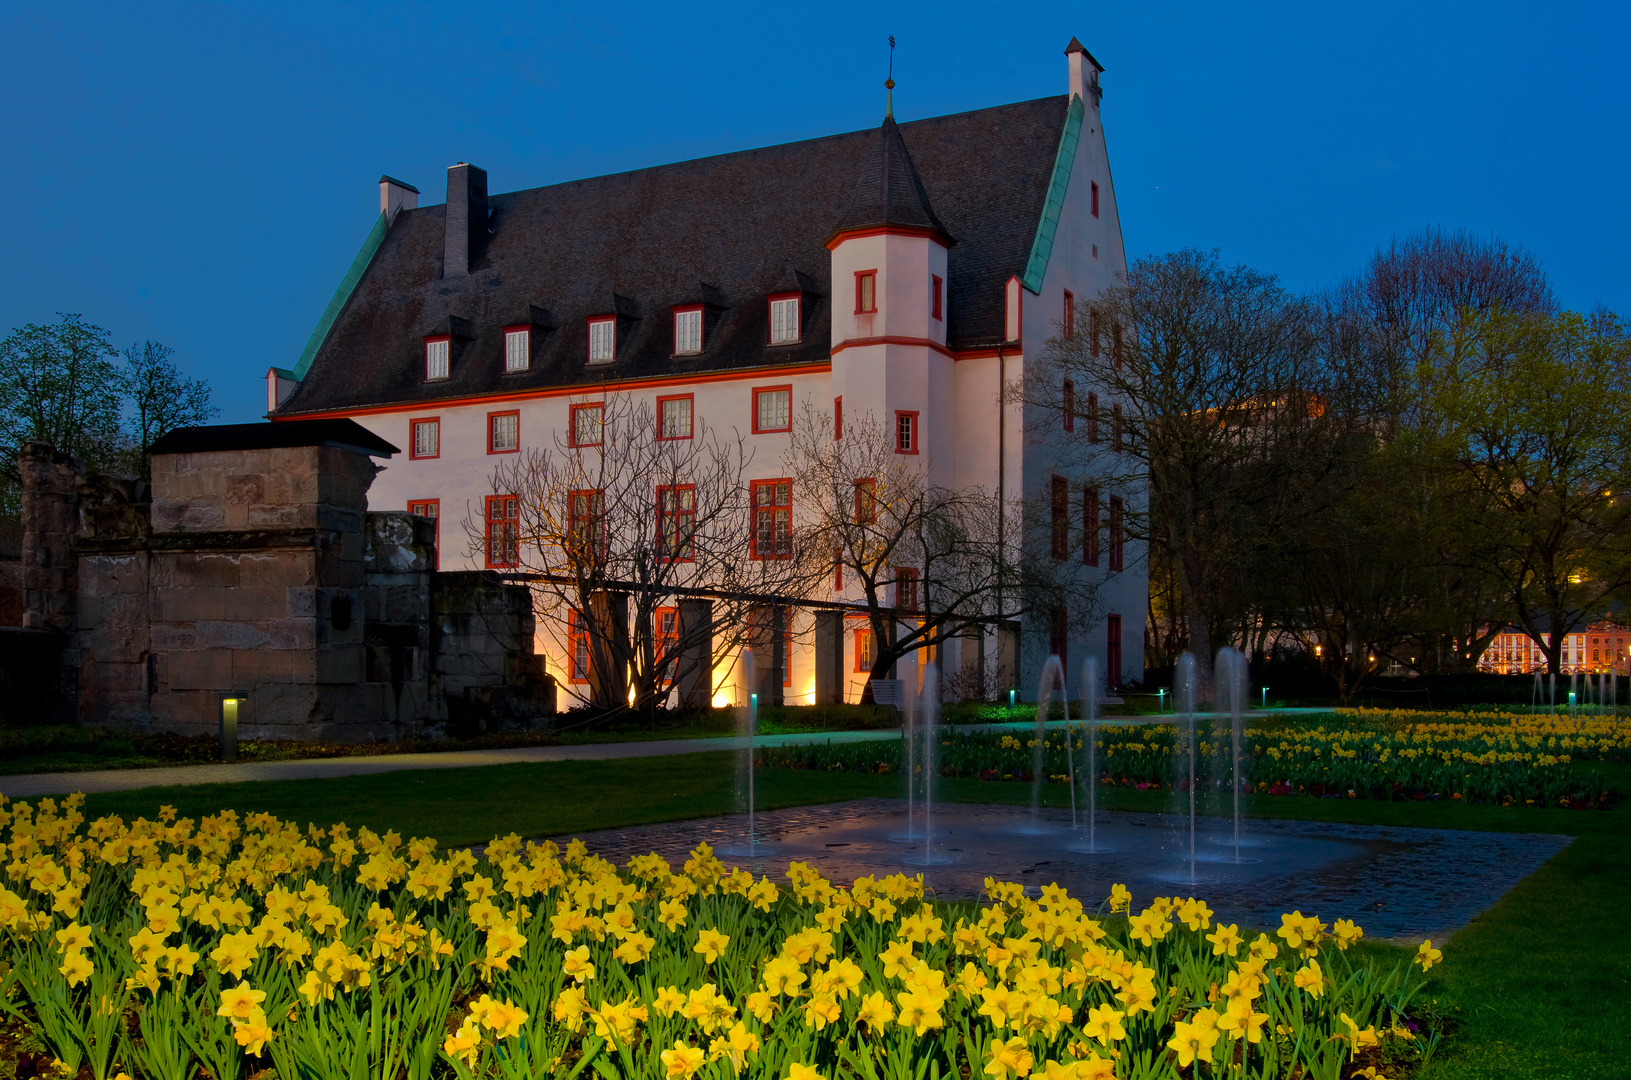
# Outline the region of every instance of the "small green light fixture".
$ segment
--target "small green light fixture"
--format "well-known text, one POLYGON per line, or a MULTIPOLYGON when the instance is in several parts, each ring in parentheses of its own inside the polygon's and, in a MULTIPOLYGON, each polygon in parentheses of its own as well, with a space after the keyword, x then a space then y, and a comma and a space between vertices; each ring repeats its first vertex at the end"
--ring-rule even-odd
POLYGON ((223 692, 220 698, 220 742, 222 761, 230 763, 235 762, 237 754, 238 736, 238 727, 241 713, 247 702, 247 697, 239 693, 223 692))

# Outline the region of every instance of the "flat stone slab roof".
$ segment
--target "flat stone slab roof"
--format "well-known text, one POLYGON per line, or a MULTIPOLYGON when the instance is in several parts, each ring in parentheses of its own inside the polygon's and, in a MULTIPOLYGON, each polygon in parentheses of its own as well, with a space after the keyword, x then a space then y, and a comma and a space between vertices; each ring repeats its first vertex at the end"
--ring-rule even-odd
POLYGON ((1097 852, 1072 851, 1087 844, 1087 814, 1080 813, 1074 828, 1069 810, 949 803, 932 807, 932 846, 924 846, 923 806, 919 802, 909 826, 906 801, 876 798, 758 813, 753 823, 758 846, 748 847, 746 814, 580 834, 592 853, 619 862, 654 850, 678 867, 691 849, 706 840, 723 861, 783 881, 789 861, 807 861, 831 881, 846 885, 861 875, 921 872, 934 897, 943 900, 978 899, 986 876, 1024 883, 1033 895, 1044 885, 1058 883, 1093 908, 1120 882, 1133 892, 1135 910, 1159 895, 1195 896, 1207 902, 1218 920, 1258 929, 1278 928, 1280 913, 1298 910, 1329 923, 1340 917, 1355 920, 1370 938, 1409 943, 1446 940, 1572 841, 1571 836, 1354 825, 1290 820, 1245 819, 1237 850, 1231 819, 1197 817, 1192 863, 1188 815, 1099 812, 1093 832, 1097 852))

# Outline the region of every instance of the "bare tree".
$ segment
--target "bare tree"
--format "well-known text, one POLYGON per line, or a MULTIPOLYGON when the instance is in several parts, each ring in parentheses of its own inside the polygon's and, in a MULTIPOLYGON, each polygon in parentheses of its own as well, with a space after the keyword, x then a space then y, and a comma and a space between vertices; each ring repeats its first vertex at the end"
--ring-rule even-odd
POLYGON ((206 423, 220 411, 212 402, 209 384, 182 375, 171 359, 174 350, 158 342, 148 340, 130 347, 123 352, 124 365, 119 374, 118 385, 127 401, 129 436, 132 443, 129 453, 131 470, 144 477, 150 476, 149 446, 167 432, 178 428, 206 423))
POLYGON ((1214 254, 1190 250, 1137 261, 1124 284, 1100 294, 1084 327, 1062 328, 1027 375, 1023 393, 1028 404, 1069 431, 1061 466, 1088 490, 1122 500, 1127 535, 1164 549, 1185 627, 1181 636, 1200 664, 1203 682, 1209 685, 1210 655, 1248 608, 1247 593, 1264 551, 1285 544, 1287 531, 1309 511, 1310 469, 1317 474, 1328 459, 1322 434, 1325 388, 1310 305, 1284 291, 1275 278, 1244 267, 1225 268, 1214 254))
MULTIPOLYGON (((795 421, 785 467, 793 480, 812 549, 826 554, 836 595, 852 598, 857 614, 864 614, 872 661, 862 701, 871 701, 871 680, 887 677, 898 661, 922 649, 938 660, 946 642, 959 637, 981 643, 985 633, 1049 605, 1064 607, 1083 625, 1095 618, 1097 594, 1094 582, 1061 566, 1028 541, 1025 508, 1019 499, 1006 506, 979 486, 957 489, 931 483, 935 463, 926 455, 897 454, 892 429, 871 412, 847 417, 841 437, 834 438, 831 416, 807 406, 795 421), (1006 531, 1012 538, 1005 551, 998 538, 1006 531)), ((984 673, 985 666, 966 656, 964 665, 984 673)))
POLYGON ((481 512, 466 515, 471 553, 532 583, 538 612, 565 654, 574 681, 588 682, 587 700, 603 709, 651 710, 661 706, 676 685, 700 685, 711 698, 715 662, 749 640, 752 614, 766 605, 778 606, 802 595, 810 571, 805 538, 791 517, 789 502, 744 481, 752 455, 739 432, 719 433, 691 414, 688 400, 660 415, 645 398, 612 393, 579 401, 571 411, 572 424, 547 447, 529 450, 496 467, 481 512))

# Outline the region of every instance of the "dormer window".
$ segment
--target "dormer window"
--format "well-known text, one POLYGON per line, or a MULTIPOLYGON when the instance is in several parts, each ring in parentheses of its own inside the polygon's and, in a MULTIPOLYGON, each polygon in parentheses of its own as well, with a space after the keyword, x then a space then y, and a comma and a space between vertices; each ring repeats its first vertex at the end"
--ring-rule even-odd
POLYGON ((616 321, 614 317, 602 317, 588 320, 589 342, 588 362, 592 364, 607 363, 611 362, 615 356, 616 321))
POLYGON ((530 368, 531 345, 530 338, 530 327, 508 327, 504 329, 505 355, 504 371, 507 373, 525 371, 530 368))
POLYGON ((699 307, 674 310, 673 351, 674 355, 694 355, 702 352, 703 328, 703 310, 699 307))
POLYGON ((800 340, 801 330, 800 296, 795 295, 783 297, 773 297, 769 300, 770 314, 770 343, 774 345, 793 343, 800 340))
POLYGON ((425 377, 427 381, 446 380, 450 373, 450 354, 451 338, 447 336, 425 338, 425 377))

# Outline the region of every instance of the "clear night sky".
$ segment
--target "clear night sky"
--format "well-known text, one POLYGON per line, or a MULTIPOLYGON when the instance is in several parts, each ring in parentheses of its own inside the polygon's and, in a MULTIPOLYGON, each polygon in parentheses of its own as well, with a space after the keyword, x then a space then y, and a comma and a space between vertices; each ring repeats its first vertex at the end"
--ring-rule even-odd
POLYGON ((184 369, 212 380, 226 421, 251 421, 263 412, 265 368, 291 365, 378 212, 377 177, 384 171, 421 187, 425 205, 443 201, 446 165, 464 159, 486 167, 495 192, 866 127, 881 120, 888 33, 898 36, 896 114, 902 121, 1064 92, 1066 44, 1075 33, 1106 67, 1103 114, 1129 255, 1198 246, 1279 275, 1291 289, 1312 290, 1354 272, 1381 242, 1430 223, 1496 234, 1538 252, 1567 306, 1631 311, 1631 217, 1626 192, 1631 72, 1622 52, 1631 26, 1631 5, 1621 3, 1222 3, 839 5, 731 4, 569 5, 13 3, 1 7, 0 331, 69 310, 111 329, 119 343, 151 337, 173 346, 184 369))

